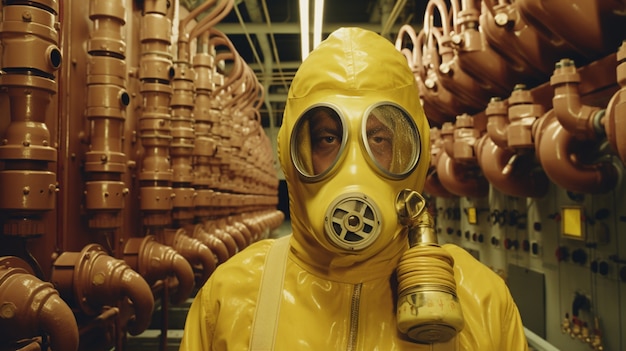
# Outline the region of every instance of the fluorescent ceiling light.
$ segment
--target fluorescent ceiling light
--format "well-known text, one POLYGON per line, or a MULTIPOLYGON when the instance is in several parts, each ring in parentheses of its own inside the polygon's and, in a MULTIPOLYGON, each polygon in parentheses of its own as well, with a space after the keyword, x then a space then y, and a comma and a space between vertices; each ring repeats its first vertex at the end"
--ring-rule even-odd
POLYGON ((310 44, 309 43, 309 0, 299 0, 300 21, 301 39, 301 48, 302 60, 304 61, 307 56, 308 57, 310 44))
POLYGON ((320 44, 322 35, 322 27, 324 7, 324 0, 315 0, 314 9, 314 21, 313 44, 313 48, 315 48, 320 44))
MULTIPOLYGON (((300 21, 301 39, 301 46, 302 60, 304 60, 308 55, 310 51, 310 42, 309 35, 310 31, 309 26, 309 0, 299 0, 300 21)), ((314 7, 313 49, 321 43, 324 6, 324 0, 315 0, 314 7)))

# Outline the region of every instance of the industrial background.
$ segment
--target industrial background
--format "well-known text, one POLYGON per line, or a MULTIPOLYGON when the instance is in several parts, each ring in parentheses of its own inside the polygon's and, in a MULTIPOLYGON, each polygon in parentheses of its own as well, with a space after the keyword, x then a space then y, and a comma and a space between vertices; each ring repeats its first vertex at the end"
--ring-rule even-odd
MULTIPOLYGON (((0 12, 0 350, 177 350, 187 308, 196 291, 219 265, 256 240, 282 235, 290 229, 283 177, 276 162, 275 140, 291 79, 301 61, 298 1, 290 0, 83 0, 3 0, 0 12)), ((504 278, 520 310, 530 344, 535 350, 626 350, 626 187, 623 180, 626 149, 626 5, 623 0, 412 0, 327 1, 322 35, 342 26, 360 26, 383 34, 404 54, 420 88, 420 96, 431 125, 431 166, 424 191, 434 216, 440 243, 456 242, 504 278)))

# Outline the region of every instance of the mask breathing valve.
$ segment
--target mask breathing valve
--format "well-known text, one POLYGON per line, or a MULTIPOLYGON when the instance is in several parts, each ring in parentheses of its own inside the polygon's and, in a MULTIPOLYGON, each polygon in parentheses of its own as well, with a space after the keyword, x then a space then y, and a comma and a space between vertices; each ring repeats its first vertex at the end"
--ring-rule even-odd
POLYGON ((418 192, 406 189, 399 193, 396 199, 396 210, 401 224, 407 227, 410 248, 401 257, 397 270, 398 287, 397 318, 398 329, 411 339, 419 343, 438 343, 450 341, 464 327, 464 320, 462 310, 456 292, 456 284, 453 271, 454 260, 444 249, 439 246, 434 228, 434 220, 425 208, 425 200, 418 192))

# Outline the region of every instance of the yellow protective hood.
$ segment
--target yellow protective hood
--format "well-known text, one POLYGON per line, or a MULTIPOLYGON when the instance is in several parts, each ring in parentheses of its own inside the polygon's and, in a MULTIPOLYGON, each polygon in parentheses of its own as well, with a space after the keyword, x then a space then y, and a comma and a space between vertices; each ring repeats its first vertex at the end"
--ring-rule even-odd
POLYGON ((373 32, 357 28, 341 28, 333 33, 314 50, 302 64, 295 76, 289 92, 282 125, 278 137, 278 147, 279 157, 288 187, 293 234, 291 245, 297 262, 314 273, 332 280, 356 283, 392 274, 401 254, 408 246, 405 231, 398 222, 394 207, 395 197, 400 190, 407 188, 421 193, 429 163, 429 126, 420 103, 417 85, 404 56, 386 39, 373 32), (361 122, 367 109, 378 103, 388 103, 399 106, 411 116, 419 132, 420 156, 417 166, 407 175, 399 179, 382 175, 374 170, 371 164, 364 162, 364 147, 356 140, 361 130, 361 122), (320 104, 329 104, 338 108, 345 118, 349 131, 346 142, 347 146, 334 168, 320 180, 312 181, 305 179, 297 172, 290 154, 291 134, 298 119, 309 107, 320 104), (340 194, 347 192, 364 193, 377 204, 381 211, 381 232, 375 243, 362 250, 352 251, 340 248, 330 242, 324 231, 324 216, 330 202, 340 194))

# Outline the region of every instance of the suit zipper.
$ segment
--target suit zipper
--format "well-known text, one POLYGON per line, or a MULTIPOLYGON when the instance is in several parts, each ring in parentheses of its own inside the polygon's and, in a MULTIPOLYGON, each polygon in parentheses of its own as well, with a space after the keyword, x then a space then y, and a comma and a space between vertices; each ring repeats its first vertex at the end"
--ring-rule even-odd
POLYGON ((347 348, 348 351, 352 351, 356 350, 356 346, 358 333, 359 311, 361 295, 362 283, 361 283, 354 286, 351 302, 350 325, 349 338, 347 348))

